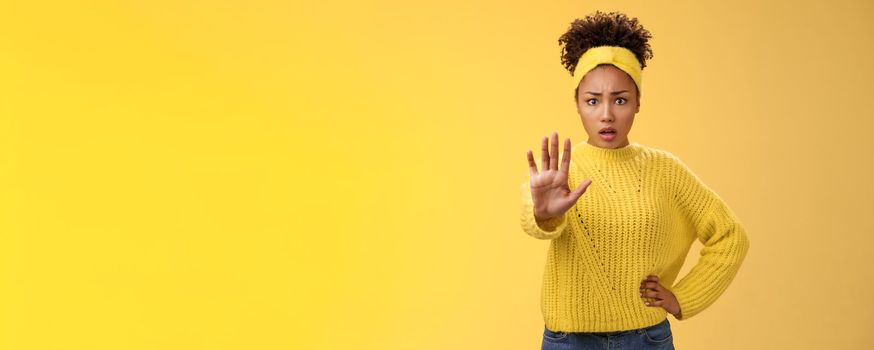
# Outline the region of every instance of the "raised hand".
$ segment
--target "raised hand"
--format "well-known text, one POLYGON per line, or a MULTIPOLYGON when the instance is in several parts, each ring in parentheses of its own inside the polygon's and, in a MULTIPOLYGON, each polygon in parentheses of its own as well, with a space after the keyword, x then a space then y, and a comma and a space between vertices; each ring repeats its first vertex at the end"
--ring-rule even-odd
POLYGON ((529 163, 531 192, 534 208, 535 220, 542 221, 563 215, 567 210, 575 204, 577 200, 586 190, 588 186, 592 181, 588 179, 582 181, 574 191, 570 190, 567 182, 571 151, 571 142, 569 138, 565 140, 562 158, 559 167, 558 146, 558 133, 554 132, 552 136, 552 144, 550 148, 548 137, 544 137, 542 144, 542 164, 543 170, 538 172, 537 166, 534 160, 532 150, 527 151, 527 158, 529 163))

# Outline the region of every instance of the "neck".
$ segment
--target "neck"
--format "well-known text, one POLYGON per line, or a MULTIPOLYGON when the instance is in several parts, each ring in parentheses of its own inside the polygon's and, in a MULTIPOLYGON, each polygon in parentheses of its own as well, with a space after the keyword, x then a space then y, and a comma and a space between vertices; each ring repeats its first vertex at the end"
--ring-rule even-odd
POLYGON ((581 156, 586 158, 604 161, 620 161, 633 158, 640 153, 642 149, 640 145, 635 142, 631 143, 626 140, 625 144, 614 148, 607 148, 598 146, 587 141, 579 144, 575 148, 581 156))

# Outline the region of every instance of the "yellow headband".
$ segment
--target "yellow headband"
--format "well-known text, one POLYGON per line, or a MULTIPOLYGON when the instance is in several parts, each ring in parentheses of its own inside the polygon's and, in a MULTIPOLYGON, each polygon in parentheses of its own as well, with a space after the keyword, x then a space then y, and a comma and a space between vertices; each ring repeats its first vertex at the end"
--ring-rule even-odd
POLYGON ((634 53, 626 48, 618 46, 598 46, 589 49, 580 57, 574 71, 573 77, 574 89, 578 87, 585 74, 600 64, 607 63, 611 64, 622 70, 631 76, 640 91, 642 80, 642 68, 634 53))

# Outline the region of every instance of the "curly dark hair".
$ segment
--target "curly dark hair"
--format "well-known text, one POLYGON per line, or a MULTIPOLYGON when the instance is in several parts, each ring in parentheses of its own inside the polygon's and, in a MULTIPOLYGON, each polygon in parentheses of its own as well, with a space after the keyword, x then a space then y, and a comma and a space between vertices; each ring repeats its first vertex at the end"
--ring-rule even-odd
MULTIPOLYGON (((621 12, 612 12, 606 13, 598 11, 581 19, 577 19, 572 22, 569 29, 557 41, 562 46, 561 55, 561 62, 569 72, 573 75, 578 60, 589 48, 606 45, 623 47, 632 51, 640 63, 642 69, 646 67, 646 60, 652 58, 653 54, 648 42, 652 37, 651 33, 640 24, 637 18, 630 18, 621 12)), ((579 86, 574 90, 574 100, 577 101, 579 86)), ((638 97, 640 93, 638 88, 638 97)))

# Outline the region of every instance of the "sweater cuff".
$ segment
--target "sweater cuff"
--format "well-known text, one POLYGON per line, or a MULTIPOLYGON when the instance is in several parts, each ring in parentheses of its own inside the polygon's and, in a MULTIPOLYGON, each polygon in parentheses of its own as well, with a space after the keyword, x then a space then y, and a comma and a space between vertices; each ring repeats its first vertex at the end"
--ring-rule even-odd
POLYGON ((529 206, 525 209, 528 213, 523 216, 523 227, 527 233, 533 237, 540 239, 553 239, 558 237, 567 225, 566 214, 546 220, 538 222, 535 218, 533 211, 533 206, 529 206))
POLYGON ((671 291, 677 300, 680 309, 680 313, 682 317, 674 317, 678 320, 685 320, 693 316, 699 312, 701 308, 693 305, 690 298, 689 294, 681 289, 676 289, 671 291))

